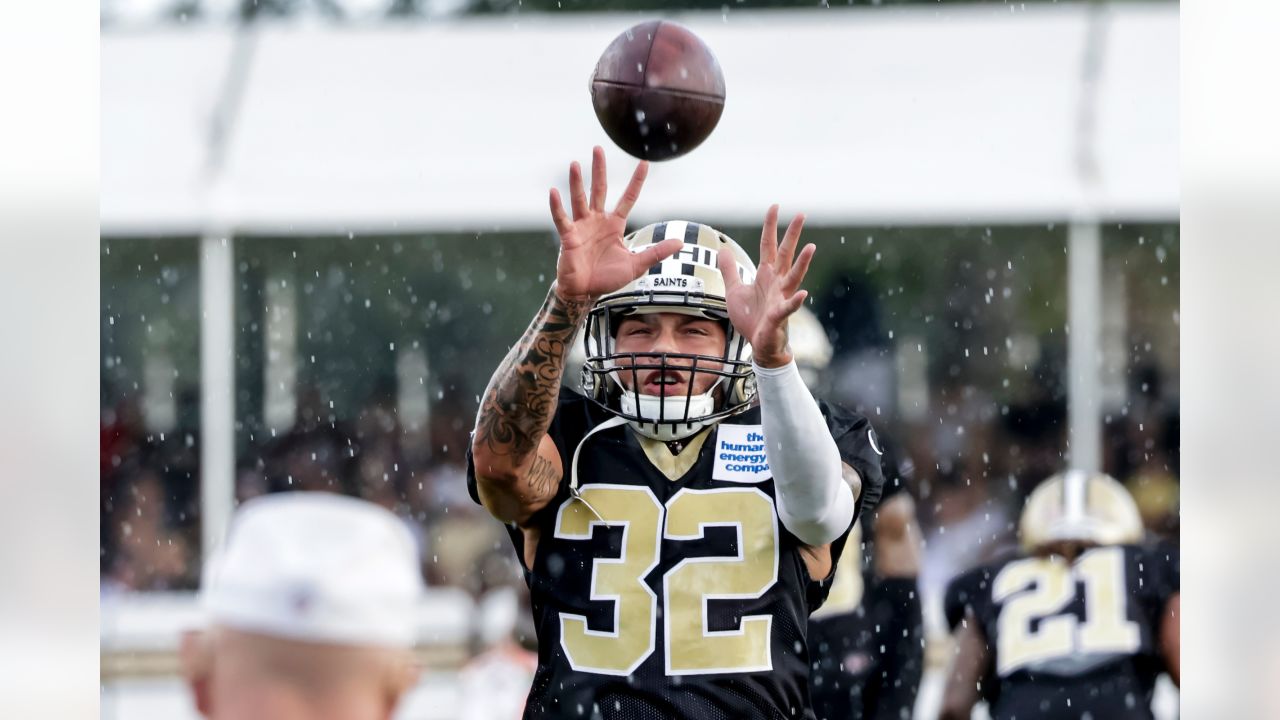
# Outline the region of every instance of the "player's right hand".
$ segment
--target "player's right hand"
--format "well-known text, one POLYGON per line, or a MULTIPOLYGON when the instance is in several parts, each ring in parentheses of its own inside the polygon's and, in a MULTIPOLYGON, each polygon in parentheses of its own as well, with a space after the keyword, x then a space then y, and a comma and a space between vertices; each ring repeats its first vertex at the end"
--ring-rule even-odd
POLYGON ((625 191, 612 212, 604 210, 607 185, 604 153, 600 145, 593 149, 592 177, 590 199, 586 195, 580 164, 572 162, 570 168, 571 217, 565 214, 558 190, 553 187, 550 192, 550 209, 561 243, 557 264, 556 293, 563 301, 590 302, 631 282, 655 264, 677 252, 683 244, 680 239, 669 239, 650 245, 640 252, 633 253, 622 244, 627 217, 638 198, 648 170, 648 161, 640 161, 625 191))

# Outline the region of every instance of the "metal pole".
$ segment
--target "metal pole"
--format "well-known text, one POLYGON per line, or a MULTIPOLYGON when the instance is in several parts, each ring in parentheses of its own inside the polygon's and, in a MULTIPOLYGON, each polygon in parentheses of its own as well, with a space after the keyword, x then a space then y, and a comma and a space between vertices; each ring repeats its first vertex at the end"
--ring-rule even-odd
POLYGON ((1090 2, 1083 50, 1077 111, 1075 164, 1082 195, 1082 207, 1069 227, 1068 248, 1068 380, 1069 463, 1071 468, 1092 472, 1102 470, 1101 366, 1102 302, 1101 277, 1101 231, 1096 212, 1096 199, 1100 189, 1101 174, 1097 146, 1097 124, 1099 93, 1104 74, 1110 7, 1101 0, 1090 2))
POLYGON ((200 242, 201 308, 201 460, 202 556, 206 561, 221 544, 235 505, 235 340, 234 313, 235 274, 234 255, 234 223, 230 218, 225 164, 255 53, 257 35, 251 24, 258 10, 257 0, 245 0, 229 58, 229 65, 208 125, 208 146, 204 174, 208 205, 207 228, 200 242))
POLYGON ((1102 431, 1100 366, 1101 310, 1101 232, 1097 222, 1074 222, 1069 229, 1068 268, 1068 374, 1069 459, 1071 468, 1089 471, 1101 471, 1101 447, 1102 431))
POLYGON ((201 316, 200 341, 201 365, 201 457, 202 556, 206 559, 221 543, 232 512, 235 498, 234 389, 235 334, 234 329, 234 252, 231 233, 208 233, 200 241, 200 280, 201 316))

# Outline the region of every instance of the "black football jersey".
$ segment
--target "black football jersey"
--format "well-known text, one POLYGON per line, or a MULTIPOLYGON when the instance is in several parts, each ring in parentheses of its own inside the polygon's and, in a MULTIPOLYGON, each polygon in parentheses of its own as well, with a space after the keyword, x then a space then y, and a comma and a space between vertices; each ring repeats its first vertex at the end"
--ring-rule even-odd
MULTIPOLYGON (((892 644, 883 642, 878 631, 889 626, 868 607, 868 588, 877 581, 874 556, 875 512, 867 511, 852 529, 836 572, 826 603, 810 617, 809 632, 811 659, 811 694, 817 720, 855 720, 874 717, 877 698, 868 681, 879 666, 882 652, 890 651, 892 644)), ((895 444, 885 434, 876 434, 876 446, 883 453, 880 459, 884 481, 880 504, 906 489, 912 468, 901 460, 895 444)))
POLYGON ((1179 552, 1175 546, 1163 544, 1156 546, 1110 546, 1088 549, 1071 563, 1060 557, 1016 556, 975 568, 955 578, 948 586, 944 600, 947 619, 953 628, 965 620, 965 611, 971 609, 992 653, 993 665, 982 688, 994 720, 1106 718, 1120 720, 1148 720, 1153 717, 1150 706, 1156 678, 1165 668, 1159 652, 1159 634, 1167 600, 1179 591, 1179 552))
MULTIPOLYGON (((800 553, 801 543, 779 522, 773 484, 765 454, 759 407, 725 420, 691 438, 677 456, 663 444, 640 437, 626 424, 593 432, 579 450, 583 438, 613 416, 576 393, 564 389, 549 433, 561 454, 566 474, 556 497, 529 522, 541 532, 532 566, 525 569, 538 636, 539 662, 526 707, 525 718, 596 718, 607 720, 813 718, 808 690, 807 616, 824 602, 830 580, 810 578, 800 553), (577 493, 570 489, 571 466, 577 450, 577 493)), ((882 484, 878 455, 871 446, 866 418, 819 402, 844 461, 860 472, 864 488, 857 510, 875 502, 882 484)), ((515 526, 507 526, 518 556, 524 558, 524 532, 515 526)), ((832 544, 833 559, 838 558, 848 535, 847 531, 832 544)), ((476 499, 474 468, 468 465, 469 484, 476 499)))

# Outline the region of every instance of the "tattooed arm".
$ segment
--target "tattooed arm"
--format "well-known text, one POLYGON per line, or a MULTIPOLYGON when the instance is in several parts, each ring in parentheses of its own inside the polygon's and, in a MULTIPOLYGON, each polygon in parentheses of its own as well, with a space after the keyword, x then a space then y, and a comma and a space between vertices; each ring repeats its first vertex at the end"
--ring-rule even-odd
POLYGON ((563 473, 560 455, 547 433, 555 412, 565 355, 589 306, 587 302, 561 299, 554 286, 529 327, 498 368, 485 391, 472 444, 479 494, 484 505, 495 517, 506 522, 522 523, 554 496, 563 473))
POLYGON ((606 179, 603 149, 597 146, 593 152, 592 180, 589 200, 577 162, 570 166, 571 217, 565 213, 557 190, 550 191, 550 209, 561 243, 555 283, 531 325, 494 373, 482 401, 471 446, 480 500, 498 520, 523 524, 554 497, 564 473, 559 451, 547 433, 555 413, 565 354, 594 299, 626 285, 659 261, 674 254, 682 245, 681 239, 666 240, 633 254, 621 243, 627 216, 638 198, 649 164, 641 161, 613 212, 605 212, 606 179))

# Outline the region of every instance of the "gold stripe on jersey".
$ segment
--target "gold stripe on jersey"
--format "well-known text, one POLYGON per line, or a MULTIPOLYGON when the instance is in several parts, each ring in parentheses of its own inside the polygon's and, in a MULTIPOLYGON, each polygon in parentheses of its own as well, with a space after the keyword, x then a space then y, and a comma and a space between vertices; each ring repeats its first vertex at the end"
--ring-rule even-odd
POLYGON ((672 454, 666 444, 658 440, 635 434, 645 454, 653 465, 667 477, 672 482, 676 481, 683 477, 696 462, 701 448, 709 434, 710 428, 706 428, 690 438, 679 454, 672 454))

